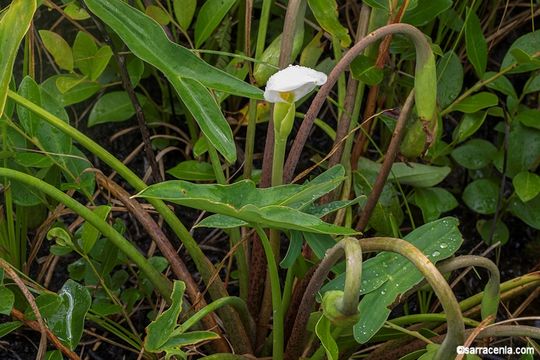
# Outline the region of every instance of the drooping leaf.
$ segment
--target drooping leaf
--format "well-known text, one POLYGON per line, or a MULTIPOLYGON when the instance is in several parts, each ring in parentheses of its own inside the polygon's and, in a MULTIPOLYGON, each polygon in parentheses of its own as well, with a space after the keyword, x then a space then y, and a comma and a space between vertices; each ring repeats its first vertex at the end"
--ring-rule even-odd
POLYGON ((328 173, 343 173, 343 166, 336 166, 309 183, 302 185, 293 184, 261 189, 256 188, 255 183, 250 180, 243 180, 230 185, 208 184, 194 184, 180 180, 176 181, 168 181, 150 186, 138 194, 138 196, 148 198, 158 198, 171 201, 178 204, 235 218, 248 222, 274 228, 289 229, 311 232, 335 234, 351 234, 356 232, 350 229, 325 223, 317 217, 299 210, 339 185, 343 178, 328 178, 328 173))
POLYGON ((335 38, 339 40, 342 47, 348 47, 352 43, 347 28, 342 25, 339 20, 339 17, 336 0, 307 0, 308 4, 314 16, 321 27, 335 38))
POLYGON ((63 79, 70 78, 77 79, 77 74, 64 74, 60 75, 55 75, 48 78, 41 84, 42 89, 46 91, 49 95, 57 100, 64 107, 78 103, 86 100, 96 93, 101 89, 101 85, 97 82, 85 80, 81 81, 77 81, 76 85, 65 92, 61 92, 57 85, 58 79, 65 78, 63 79))
MULTIPOLYGON (((527 170, 534 170, 534 167, 538 165, 540 150, 540 130, 523 126, 519 121, 513 121, 511 125, 508 141, 507 166, 507 175, 512 178, 520 172, 527 170)), ((498 170, 502 170, 500 166, 498 170)))
POLYGON ((520 122, 524 125, 528 127, 534 128, 540 130, 540 111, 535 109, 528 109, 521 111, 515 116, 515 120, 516 120, 520 122))
POLYGON ((13 0, 8 9, 0 19, 0 111, 0 117, 3 115, 6 103, 9 86, 12 76, 14 63, 21 41, 29 28, 36 8, 36 0, 13 0))
POLYGON ((236 148, 231 128, 224 117, 213 95, 197 80, 186 78, 177 78, 172 82, 177 92, 189 111, 195 119, 207 139, 226 160, 230 163, 236 162, 236 148))
POLYGON ((116 32, 134 54, 138 57, 154 66, 163 72, 170 80, 174 78, 186 78, 195 79, 208 87, 233 94, 262 100, 262 91, 206 63, 186 48, 174 43, 169 40, 161 27, 151 18, 120 0, 101 1, 97 0, 85 0, 90 10, 95 14, 116 32))
POLYGON ((210 36, 214 30, 215 30, 232 7, 233 7, 237 0, 207 0, 201 7, 199 11, 195 25, 195 47, 199 48, 210 36))
POLYGON ((465 25, 465 40, 468 59, 474 67, 475 71, 479 78, 483 78, 487 63, 487 44, 483 34, 479 18, 471 9, 468 9, 467 14, 467 19, 465 25))
MULTIPOLYGON (((486 84, 486 87, 496 90, 506 95, 517 99, 518 97, 513 85, 508 78, 503 75, 496 78, 496 79, 491 81, 486 84)), ((498 74, 495 72, 490 72, 492 71, 484 73, 482 80, 487 80, 498 74)))

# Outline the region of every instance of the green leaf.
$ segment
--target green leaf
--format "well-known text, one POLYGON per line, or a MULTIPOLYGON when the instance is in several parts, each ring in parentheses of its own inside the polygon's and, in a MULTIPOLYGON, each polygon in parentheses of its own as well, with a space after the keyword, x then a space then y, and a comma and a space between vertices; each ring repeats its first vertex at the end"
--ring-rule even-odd
POLYGON ((82 21, 80 20, 85 20, 90 18, 90 16, 85 9, 80 7, 77 3, 77 1, 73 1, 69 3, 68 3, 66 7, 64 8, 64 12, 67 16, 73 20, 82 21))
POLYGON ((68 43, 58 34, 47 30, 40 30, 39 33, 44 45, 48 52, 52 55, 55 62, 60 68, 70 72, 72 71, 74 66, 74 62, 72 50, 68 43))
POLYGON ((15 297, 12 291, 7 288, 1 285, 0 290, 0 314, 7 315, 9 316, 14 305, 15 297))
POLYGON ((501 220, 497 220, 493 234, 492 242, 490 241, 490 237, 492 229, 493 221, 479 220, 476 224, 476 228, 482 239, 486 244, 491 245, 499 242, 503 245, 506 244, 509 238, 509 231, 505 223, 504 224, 501 220))
POLYGON ((523 125, 540 130, 540 111, 535 109, 527 109, 525 110, 520 112, 515 116, 515 120, 520 121, 523 125))
MULTIPOLYGON (((381 252, 376 256, 364 262, 362 274, 362 288, 361 293, 365 294, 359 304, 360 321, 354 325, 354 335, 356 342, 365 343, 381 328, 391 312, 390 306, 400 296, 424 279, 422 275, 409 260, 398 254, 387 252, 381 252)), ((448 217, 424 225, 409 233, 404 239, 419 249, 434 263, 452 256, 459 248, 463 240, 457 226, 459 222, 454 218, 448 217)), ((344 276, 340 275, 323 288, 323 292, 332 289, 343 289, 344 276)))
POLYGON ((173 85, 187 108, 198 124, 206 138, 227 161, 232 164, 236 161, 236 148, 231 128, 224 117, 219 106, 211 93, 197 80, 186 78, 178 78, 173 81, 173 85))
POLYGON ((161 314, 150 324, 146 328, 147 335, 145 339, 144 346, 147 351, 157 353, 163 351, 163 345, 174 335, 174 331, 177 326, 177 322, 182 308, 182 302, 185 289, 185 283, 181 281, 174 281, 173 290, 171 297, 172 303, 170 307, 161 314))
POLYGON ((441 108, 444 108, 451 104, 461 92, 463 84, 463 67, 457 55, 453 51, 449 51, 440 58, 437 64, 437 75, 438 79, 437 88, 437 99, 441 108))
POLYGON ((499 186, 495 181, 488 179, 479 179, 468 184, 463 193, 463 199, 467 206, 478 213, 487 215, 495 213, 496 209, 499 192, 499 186))
POLYGON ((508 141, 507 166, 507 175, 512 178, 520 172, 527 170, 531 170, 538 165, 540 150, 540 130, 528 127, 524 127, 520 122, 513 121, 511 125, 508 141))
POLYGON ((371 59, 364 55, 360 55, 351 63, 350 68, 351 72, 354 78, 368 85, 375 85, 379 83, 383 80, 384 74, 383 70, 376 67, 373 59, 371 59))
POLYGON ((467 11, 467 19, 465 25, 465 39, 467 56, 479 78, 483 78, 487 63, 487 44, 481 26, 480 21, 474 11, 469 8, 467 11))
POLYGON ((236 218, 224 215, 218 214, 214 214, 207 217, 193 227, 203 227, 225 229, 230 229, 250 225, 246 221, 240 220, 236 218))
POLYGON ((38 153, 28 152, 17 152, 15 155, 15 161, 22 166, 29 168, 31 167, 42 168, 49 168, 54 164, 51 158, 38 153))
POLYGON ((215 174, 212 165, 206 162, 201 162, 194 160, 188 160, 179 163, 175 166, 167 171, 168 174, 173 176, 178 179, 182 180, 197 181, 208 181, 215 180, 215 174))
MULTIPOLYGON (((84 223, 81 235, 81 246, 85 254, 88 254, 92 249, 101 234, 97 228, 88 223, 84 223)), ((93 211, 93 213, 99 216, 101 220, 106 220, 112 208, 109 206, 103 205, 101 206, 97 206, 93 211)))
POLYGON ((4 337, 5 336, 14 331, 23 325, 23 323, 19 321, 14 321, 10 322, 6 322, 0 323, 0 338, 4 337))
POLYGON ((540 192, 540 177, 536 174, 526 171, 522 171, 515 176, 512 181, 515 190, 520 199, 525 203, 531 200, 537 196, 540 192))
MULTIPOLYGON (((450 173, 451 169, 445 166, 443 167, 433 166, 416 163, 411 163, 395 162, 392 167, 389 179, 399 182, 400 184, 409 185, 416 187, 431 187, 436 185, 442 181, 450 173)), ((381 165, 366 158, 360 158, 358 165, 358 169, 366 169, 377 174, 380 171, 381 165)))
POLYGON ((167 352, 171 350, 178 349, 184 346, 195 345, 201 342, 205 341, 218 339, 220 338, 216 333, 209 331, 191 331, 193 332, 184 333, 177 335, 172 336, 166 343, 162 345, 163 350, 167 352))
MULTIPOLYGON (((514 50, 518 49, 531 56, 540 51, 540 30, 536 30, 538 31, 531 32, 520 37, 511 45, 506 54, 503 60, 501 65, 501 69, 503 69, 518 61, 515 56, 515 52, 514 50)), ((538 68, 538 64, 531 63, 520 64, 509 73, 518 73, 527 72, 538 68)))
POLYGON ((91 73, 92 67, 92 61, 98 49, 96 44, 93 38, 88 34, 82 31, 79 31, 75 39, 73 46, 73 52, 74 66, 78 68, 81 72, 83 74, 89 77, 91 73))
POLYGON ((308 4, 315 18, 320 26, 334 38, 338 39, 342 47, 349 47, 351 43, 351 39, 346 28, 340 23, 336 0, 307 0, 308 4))
POLYGON ((55 350, 53 351, 48 351, 45 355, 45 360, 63 360, 62 352, 59 350, 55 350))
POLYGON ((76 85, 63 94, 56 85, 58 79, 70 77, 74 79, 79 79, 78 75, 74 74, 65 74, 63 75, 55 75, 48 78, 41 84, 42 89, 59 102, 61 106, 65 107, 71 105, 82 102, 98 92, 101 88, 100 84, 96 82, 84 80, 85 81, 78 81, 76 85))
MULTIPOLYGON (((487 83, 485 87, 496 90, 506 95, 517 99, 518 97, 516 92, 512 84, 508 78, 503 75, 498 77, 494 80, 487 83)), ((490 78, 498 74, 495 72, 487 72, 483 75, 482 80, 485 81, 490 78)))
POLYGON ((9 8, 5 11, 0 19, 0 111, 0 117, 3 115, 6 103, 8 91, 12 76, 14 63, 22 40, 29 28, 36 10, 36 0, 15 0, 10 3, 9 8))
POLYGON ((136 56, 161 70, 170 81, 181 77, 195 79, 207 87, 233 94, 262 100, 262 91, 206 63, 186 48, 172 42, 168 38, 161 27, 151 18, 120 0, 101 1, 97 0, 85 0, 90 10, 114 30, 136 56))
POLYGON ((163 26, 164 26, 168 25, 171 19, 168 13, 164 11, 161 7, 155 5, 151 5, 147 7, 146 6, 145 14, 147 15, 153 19, 158 23, 163 26))
POLYGON ((473 139, 454 149, 451 154, 455 161, 460 165, 468 169, 476 170, 484 168, 492 162, 498 149, 491 143, 482 139, 473 139))
POLYGON ((465 113, 474 113, 478 111, 498 104, 498 97, 494 94, 487 92, 480 92, 480 93, 470 96, 466 98, 462 101, 455 105, 450 109, 453 111, 459 111, 465 113))
POLYGON ((540 91, 540 72, 536 74, 531 76, 527 81, 523 89, 523 94, 527 94, 536 92, 540 91))
MULTIPOLYGON (((57 337, 71 349, 75 349, 81 338, 84 327, 84 323, 87 312, 91 304, 91 298, 90 293, 87 288, 70 279, 69 278, 57 294, 46 294, 47 301, 38 301, 40 311, 45 318, 49 327, 57 337)), ((41 296, 35 300, 40 300, 41 296)))
POLYGON ((452 6, 452 0, 418 0, 418 5, 411 10, 406 11, 402 21, 403 22, 419 27, 427 24, 434 20, 437 16, 452 6))
POLYGON ((147 198, 158 198, 171 201, 181 205, 233 217, 251 223, 257 223, 267 227, 333 234, 351 234, 356 232, 348 228, 327 224, 316 217, 299 210, 339 185, 343 179, 342 177, 334 178, 323 181, 330 173, 343 172, 343 166, 338 166, 329 170, 311 182, 303 185, 292 184, 262 189, 257 188, 252 180, 244 180, 229 185, 207 184, 194 184, 180 180, 174 181, 168 181, 153 185, 140 192, 137 196, 147 198))
POLYGON ((103 46, 96 52, 94 56, 90 76, 90 80, 94 81, 98 79, 105 70, 113 54, 112 49, 108 46, 103 46))
POLYGON ((236 2, 236 0, 206 0, 200 9, 197 18, 195 25, 195 47, 198 48, 209 38, 212 33, 218 26, 226 15, 236 2))
MULTIPOLYGON (((399 226, 403 220, 403 215, 398 194, 393 184, 388 181, 384 186, 380 197, 369 220, 369 226, 374 228, 377 232, 388 235, 393 234, 393 230, 394 226, 399 226)), ((364 195, 360 203, 360 207, 364 206, 366 201, 366 197, 371 193, 377 174, 373 169, 359 167, 361 170, 354 173, 354 188, 356 196, 360 196, 364 195)))
POLYGON ((471 136, 480 128, 484 121, 487 115, 487 111, 474 112, 476 113, 465 114, 463 118, 454 131, 452 135, 453 140, 457 143, 461 142, 465 140, 471 136))
POLYGON ((178 23, 183 30, 187 30, 193 18, 195 11, 197 7, 197 0, 173 0, 173 7, 174 13, 178 23))
POLYGON ((317 336, 320 340, 322 345, 326 351, 327 359, 332 360, 337 360, 339 356, 339 351, 338 346, 335 340, 332 336, 331 329, 331 322, 326 316, 322 315, 319 319, 315 327, 315 331, 317 336))
POLYGON ((537 215, 540 214, 540 196, 538 196, 533 199, 525 203, 519 199, 515 197, 513 197, 509 205, 509 209, 512 214, 520 219, 528 225, 540 231, 540 217, 537 215))
POLYGON ((422 211, 424 222, 430 222, 438 219, 442 213, 452 210, 458 206, 458 203, 454 196, 444 188, 435 187, 431 188, 416 188, 414 195, 414 202, 422 211))
POLYGON ((302 250, 303 240, 302 233, 297 231, 290 231, 289 241, 289 245, 286 253, 284 257, 280 263, 280 267, 284 269, 290 268, 295 262, 300 255, 302 250))
MULTIPOLYGON (((107 93, 100 97, 93 107, 88 118, 88 128, 99 124, 119 122, 127 120, 135 114, 135 110, 127 92, 123 91, 116 91, 107 93)), ((146 97, 140 94, 136 94, 141 106, 146 102, 146 97)))

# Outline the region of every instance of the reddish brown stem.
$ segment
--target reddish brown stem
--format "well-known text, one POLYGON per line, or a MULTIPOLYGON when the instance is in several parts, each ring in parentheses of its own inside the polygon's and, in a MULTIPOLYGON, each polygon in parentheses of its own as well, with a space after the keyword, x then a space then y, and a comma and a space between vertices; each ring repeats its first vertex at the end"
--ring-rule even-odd
POLYGON ((363 233, 375 206, 381 194, 399 149, 405 130, 405 126, 414 102, 414 91, 411 91, 406 101, 398 118, 394 132, 389 146, 386 153, 385 158, 371 192, 363 209, 358 222, 355 229, 363 233))
MULTIPOLYGON (((363 117, 366 121, 361 124, 361 131, 358 132, 352 152, 351 159, 351 166, 352 170, 356 170, 358 160, 365 150, 369 132, 370 134, 373 121, 373 116, 375 112, 380 88, 378 85, 374 85, 369 90, 363 117)), ((380 44, 377 58, 374 67, 382 70, 387 61, 392 36, 387 36, 380 44)), ((408 5, 409 1, 404 1, 395 17, 390 19, 389 24, 400 22, 408 5)))
POLYGON ((369 34, 357 43, 346 53, 329 74, 327 82, 320 89, 313 100, 306 114, 297 134, 288 156, 284 169, 284 182, 289 183, 292 178, 303 148, 306 142, 315 119, 322 107, 328 95, 340 76, 349 66, 352 61, 368 46, 390 34, 400 33, 404 33, 413 38, 415 43, 425 43, 426 40, 422 32, 410 24, 393 24, 382 27, 369 34))
MULTIPOLYGON (((72 360, 80 360, 79 356, 68 348, 46 327, 45 332, 47 337, 51 343, 67 357, 72 360)), ((33 320, 28 320, 23 316, 25 315, 14 307, 11 311, 11 316, 20 321, 30 328, 36 331, 41 332, 40 326, 38 322, 33 320)))
MULTIPOLYGON (((139 202, 134 199, 130 198, 129 193, 113 181, 102 174, 98 172, 96 175, 96 179, 101 186, 106 189, 113 197, 118 199, 125 205, 127 209, 141 224, 160 250, 163 255, 168 261, 175 276, 186 284, 186 291, 196 311, 207 305, 206 302, 186 265, 178 255, 169 240, 160 227, 146 211, 139 202)), ((213 314, 203 318, 202 321, 206 329, 210 329, 216 333, 222 334, 213 314)), ((229 347, 224 339, 221 338, 213 344, 219 352, 229 352, 229 347)))

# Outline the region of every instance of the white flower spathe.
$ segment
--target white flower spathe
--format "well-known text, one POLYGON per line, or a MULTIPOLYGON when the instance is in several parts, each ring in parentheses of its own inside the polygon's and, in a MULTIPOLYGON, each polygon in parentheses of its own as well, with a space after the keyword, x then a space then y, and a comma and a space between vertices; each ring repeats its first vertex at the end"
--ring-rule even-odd
POLYGON ((301 98, 306 95, 318 86, 325 84, 327 80, 327 75, 323 73, 307 67, 295 65, 291 65, 286 68, 279 71, 270 77, 267 83, 264 94, 265 100, 272 103, 283 102, 293 102, 301 98), (290 94, 294 95, 292 99, 290 99, 290 94))

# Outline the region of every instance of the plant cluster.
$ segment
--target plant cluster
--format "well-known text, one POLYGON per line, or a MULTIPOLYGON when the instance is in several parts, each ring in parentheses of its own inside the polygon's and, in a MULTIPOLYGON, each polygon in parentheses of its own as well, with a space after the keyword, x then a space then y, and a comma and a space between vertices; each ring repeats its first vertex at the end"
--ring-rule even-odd
POLYGON ((540 2, 436 0, 290 0, 286 2, 242 0, 13 0, 0 10, 0 184, 0 336, 8 345, 4 353, 19 359, 14 334, 29 328, 41 335, 32 358, 52 360, 114 357, 140 359, 387 359, 478 359, 476 355, 457 355, 458 346, 496 346, 500 339, 531 347, 539 355, 540 329, 526 322, 537 320, 540 271, 533 252, 538 250, 540 222, 540 31, 534 31, 540 2), (525 269, 512 278, 499 260, 514 242, 528 247, 518 255, 525 269), (471 288, 458 282, 473 269, 480 269, 471 288))

